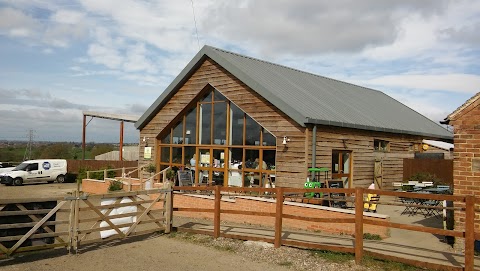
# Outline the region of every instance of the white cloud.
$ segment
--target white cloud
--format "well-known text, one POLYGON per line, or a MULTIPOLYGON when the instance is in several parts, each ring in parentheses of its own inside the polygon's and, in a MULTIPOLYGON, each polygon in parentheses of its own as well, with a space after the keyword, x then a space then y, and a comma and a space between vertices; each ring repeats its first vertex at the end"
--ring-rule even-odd
POLYGON ((123 58, 118 51, 112 48, 109 48, 100 44, 91 44, 89 47, 88 51, 88 55, 90 56, 92 62, 98 64, 102 64, 111 69, 115 69, 120 67, 121 63, 123 62, 123 58))
POLYGON ((422 75, 416 74, 400 74, 398 75, 393 75, 383 76, 368 80, 363 81, 364 84, 392 87, 401 87, 410 89, 433 90, 437 91, 440 90, 454 92, 470 93, 473 94, 480 91, 480 75, 466 74, 437 74, 433 75, 427 74, 422 75))
POLYGON ((76 11, 70 10, 58 10, 51 16, 51 20, 58 23, 72 25, 80 23, 81 21, 85 19, 85 17, 84 13, 76 11))

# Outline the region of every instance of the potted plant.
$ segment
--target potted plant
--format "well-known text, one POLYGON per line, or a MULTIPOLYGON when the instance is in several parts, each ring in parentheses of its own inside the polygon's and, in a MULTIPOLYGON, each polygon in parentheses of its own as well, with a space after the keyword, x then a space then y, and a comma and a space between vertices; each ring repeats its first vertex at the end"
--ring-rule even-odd
POLYGON ((171 182, 175 181, 174 180, 175 175, 175 171, 173 169, 169 168, 166 171, 166 179, 171 182))
POLYGON ((151 173, 155 173, 156 171, 156 166, 152 163, 149 164, 143 169, 147 172, 151 173))

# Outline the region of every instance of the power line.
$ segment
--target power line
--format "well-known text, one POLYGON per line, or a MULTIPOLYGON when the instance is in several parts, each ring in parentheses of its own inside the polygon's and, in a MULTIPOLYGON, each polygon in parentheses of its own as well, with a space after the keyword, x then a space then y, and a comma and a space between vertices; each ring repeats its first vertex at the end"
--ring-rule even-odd
POLYGON ((200 51, 200 45, 198 33, 196 18, 195 13, 194 7, 193 0, 191 0, 191 3, 193 16, 195 28, 197 41, 198 48, 200 51))

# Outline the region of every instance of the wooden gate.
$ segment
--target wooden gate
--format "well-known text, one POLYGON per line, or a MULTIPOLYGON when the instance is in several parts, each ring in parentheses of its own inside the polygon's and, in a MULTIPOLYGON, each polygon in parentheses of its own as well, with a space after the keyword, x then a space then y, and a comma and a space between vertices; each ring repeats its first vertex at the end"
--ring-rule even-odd
POLYGON ((69 216, 70 212, 68 200, 56 198, 38 198, 40 199, 16 200, 0 200, 0 256, 4 256, 8 257, 18 252, 44 249, 58 247, 69 247, 70 243, 68 226, 70 222, 69 216))
POLYGON ((8 199, 0 201, 0 257, 9 257, 19 252, 61 247, 67 248, 69 252, 78 252, 80 245, 89 244, 151 233, 161 231, 167 233, 171 232, 172 212, 172 189, 169 184, 165 189, 155 189, 142 191, 114 193, 99 195, 81 195, 77 190, 73 196, 57 198, 21 199, 14 200, 8 199))
POLYGON ((101 195, 92 195, 75 197, 73 209, 74 217, 73 226, 72 247, 73 251, 77 252, 81 245, 89 244, 151 233, 161 231, 168 233, 171 231, 172 212, 172 190, 171 189, 156 189, 141 191, 113 193, 101 195))

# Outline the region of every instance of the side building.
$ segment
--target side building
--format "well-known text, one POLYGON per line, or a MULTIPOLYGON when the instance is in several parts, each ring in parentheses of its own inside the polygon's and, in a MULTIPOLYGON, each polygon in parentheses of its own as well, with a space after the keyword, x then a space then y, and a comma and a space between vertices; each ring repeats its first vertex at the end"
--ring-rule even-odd
POLYGON ((154 162, 160 170, 170 166, 195 168, 195 183, 207 182, 227 186, 262 186, 267 179, 274 179, 277 186, 292 187, 302 187, 309 174, 308 168, 312 167, 329 169, 328 178, 343 179, 345 187, 368 186, 375 178, 382 189, 391 189, 393 182, 401 181, 403 158, 412 158, 421 147, 423 139, 451 141, 454 136, 444 128, 380 91, 369 89, 234 53, 205 45, 134 125, 140 130, 140 165, 154 162))

